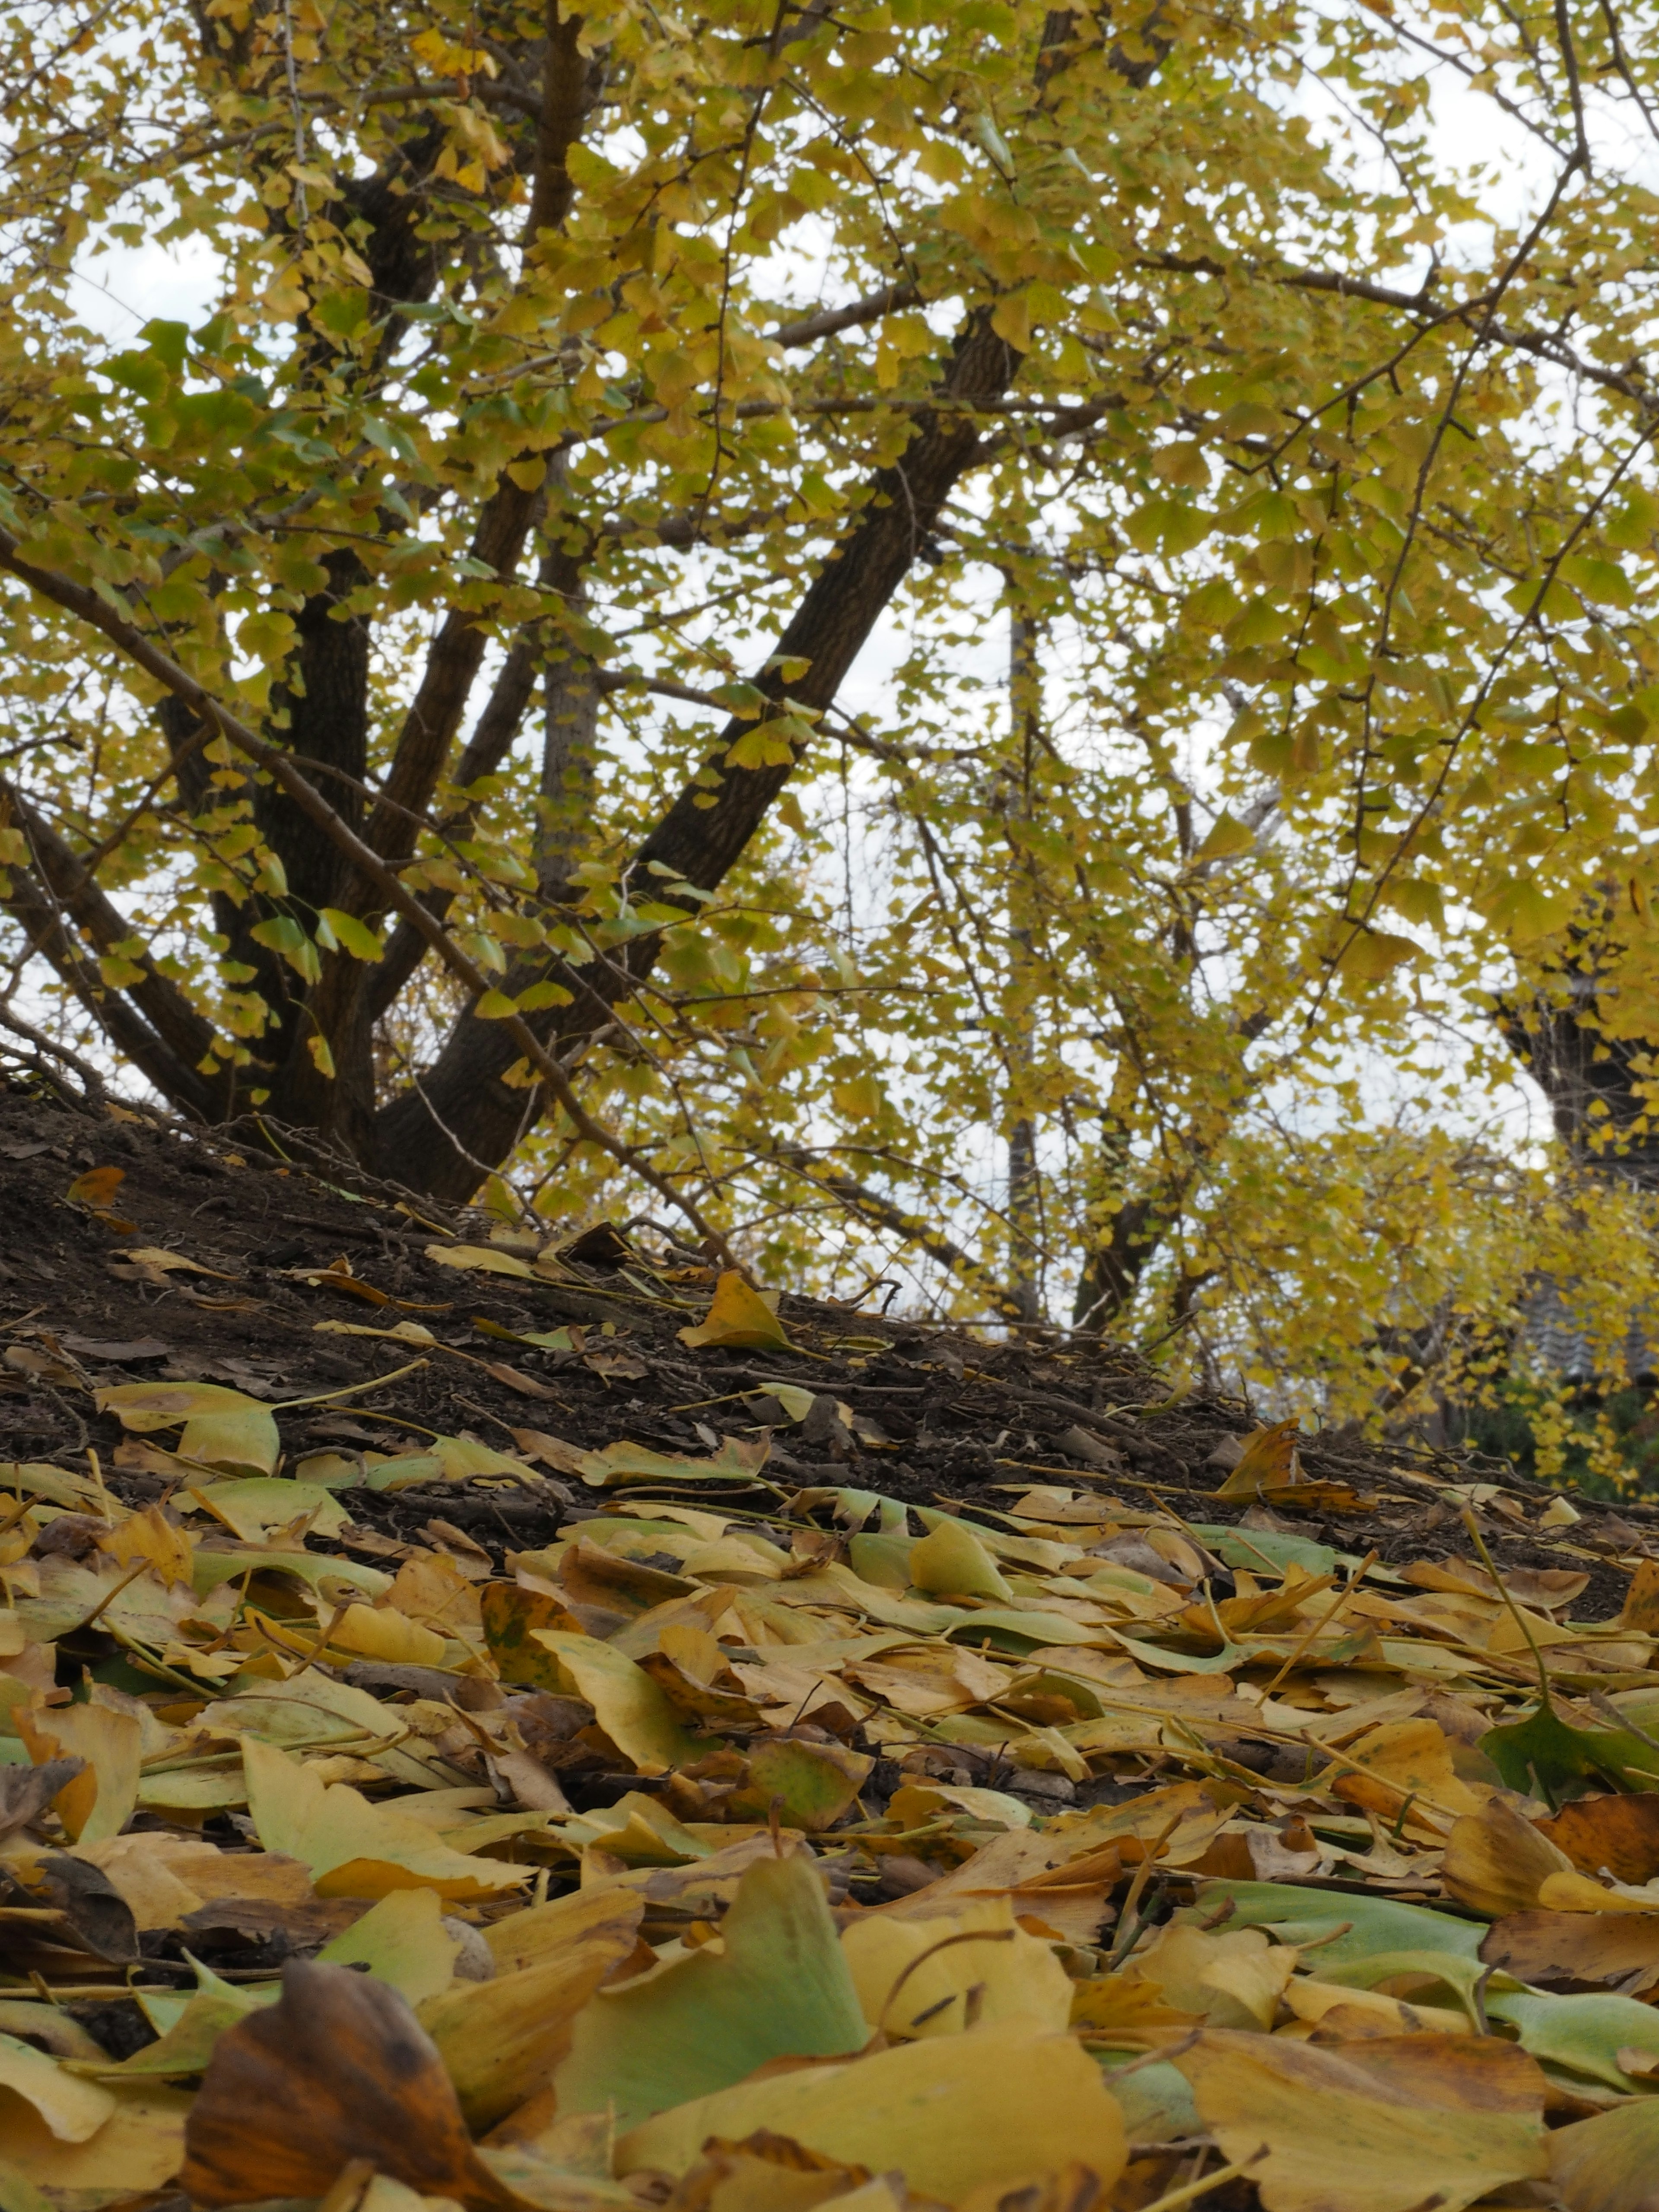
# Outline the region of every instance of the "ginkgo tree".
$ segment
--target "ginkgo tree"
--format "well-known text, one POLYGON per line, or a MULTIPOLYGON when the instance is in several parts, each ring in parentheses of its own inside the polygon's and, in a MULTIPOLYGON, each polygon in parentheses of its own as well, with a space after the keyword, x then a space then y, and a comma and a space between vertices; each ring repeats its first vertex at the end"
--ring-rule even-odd
POLYGON ((305 1132, 418 1190, 463 1200, 516 1158, 555 1212, 623 1185, 803 1274, 823 1259, 826 1210, 941 1260, 972 1304, 1035 1315, 1068 1275, 1085 1326, 1119 1321, 1161 1265, 1158 1335, 1229 1268, 1220 1248, 1287 1095, 1347 1096, 1355 1053, 1407 1054, 1483 990, 1549 997, 1565 932, 1590 930, 1601 1006, 1650 991, 1651 732, 1659 717, 1651 344, 1657 26, 1605 0, 1325 9, 1269 0, 1044 8, 997 0, 719 0, 705 9, 357 0, 24 0, 5 25, 0 611, 6 648, 3 867, 15 997, 54 993, 182 1115, 305 1132), (215 270, 210 311, 104 340, 76 313, 98 256, 148 239, 215 270), (1445 90, 1526 151, 1518 173, 1469 158, 1436 118, 1445 90), (848 676, 877 654, 878 710, 848 711, 848 676), (994 1205, 970 1167, 985 1143, 1008 1148, 994 1205))

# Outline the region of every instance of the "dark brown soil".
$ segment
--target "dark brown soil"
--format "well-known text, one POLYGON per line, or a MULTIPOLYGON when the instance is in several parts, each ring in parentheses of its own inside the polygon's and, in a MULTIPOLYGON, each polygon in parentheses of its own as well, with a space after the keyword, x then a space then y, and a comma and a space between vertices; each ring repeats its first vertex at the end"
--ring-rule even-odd
MULTIPOLYGON (((1169 1381, 1124 1347, 1059 1334, 1003 1341, 785 1294, 779 1309, 796 1352, 688 1349, 678 1335, 707 1310, 715 1270, 648 1230, 620 1243, 607 1233, 566 1248, 557 1284, 457 1272, 426 1256, 433 1243, 485 1241, 500 1223, 479 1212, 455 1214, 331 1164, 283 1164, 254 1128, 207 1133, 100 1113, 32 1079, 0 1088, 0 1455, 83 1465, 90 1446, 110 1468, 121 1431, 92 1401, 98 1385, 157 1376, 221 1382, 273 1402, 338 1395, 280 1415, 289 1459, 307 1449, 419 1450, 426 1435, 470 1436, 511 1452, 513 1428, 538 1429, 587 1450, 623 1440, 699 1457, 726 1437, 758 1437, 757 1387, 794 1382, 817 1400, 805 1424, 775 1426, 765 1477, 782 1488, 849 1485, 913 1504, 1007 1504, 1006 1486, 1067 1480, 1200 1523, 1237 1522, 1246 1509, 1212 1497, 1224 1476, 1211 1455, 1259 1424, 1244 1401, 1194 1394, 1170 1403, 1169 1381), (388 1329, 402 1318, 430 1328, 436 1349, 319 1329, 330 1321, 388 1329), (578 1323, 586 1340, 562 1352, 506 1341, 479 1324, 520 1335, 578 1323), (67 1194, 78 1177, 99 1167, 123 1171, 102 1210, 67 1194), (301 1279, 344 1258, 357 1281, 391 1304, 301 1279), (160 1248, 212 1273, 147 1270, 129 1255, 160 1248)), ((1445 1483, 1496 1482, 1505 1496, 1482 1513, 1488 1542, 1504 1564, 1577 1567, 1593 1577, 1574 1613, 1596 1619, 1619 1610, 1629 1576, 1610 1560, 1640 1547, 1659 1508, 1577 1501, 1585 1518, 1565 1537, 1529 1528, 1549 1495, 1498 1463, 1328 1432, 1303 1443, 1302 1472, 1377 1500, 1368 1511, 1250 1517, 1385 1563, 1469 1550, 1445 1483)), ((461 1486, 349 1494, 359 1524, 407 1536, 437 1513, 499 1556, 548 1540, 562 1515, 600 1502, 578 1481, 532 1495, 461 1486)), ((685 1494, 766 1506, 773 1491, 702 1484, 685 1494)), ((128 1469, 110 1478, 134 1502, 160 1488, 160 1480, 128 1469)), ((580 1224, 545 1225, 555 1242, 580 1224)))

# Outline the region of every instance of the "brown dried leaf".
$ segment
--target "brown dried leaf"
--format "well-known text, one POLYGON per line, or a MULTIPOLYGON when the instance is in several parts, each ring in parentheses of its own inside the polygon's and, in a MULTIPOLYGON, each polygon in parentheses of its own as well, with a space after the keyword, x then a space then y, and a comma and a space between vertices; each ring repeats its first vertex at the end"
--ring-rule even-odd
POLYGON ((477 2156, 443 2060, 403 1997, 384 1983, 343 1967, 291 1960, 283 1970, 282 1998, 222 2035, 188 2119, 183 2185, 195 2204, 215 2208, 276 2197, 318 2198, 327 2192, 343 2167, 354 2159, 425 2194, 449 2197, 477 2212, 496 2212, 518 2202, 477 2156))

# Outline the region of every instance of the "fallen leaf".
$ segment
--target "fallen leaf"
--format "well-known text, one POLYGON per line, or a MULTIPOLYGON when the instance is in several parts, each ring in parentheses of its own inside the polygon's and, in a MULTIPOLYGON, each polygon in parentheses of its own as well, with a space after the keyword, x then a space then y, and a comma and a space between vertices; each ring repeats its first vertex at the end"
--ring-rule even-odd
POLYGON ((1529 1911, 1498 1919, 1481 1940, 1480 1956, 1484 1960, 1528 1984, 1573 1981, 1628 1984, 1633 1977, 1643 1977, 1630 1994, 1659 1984, 1659 1912, 1633 1915, 1529 1911))
POLYGON ((384 1896, 319 1950, 318 1956, 325 1963, 363 1966, 416 2007, 447 1990, 453 1978, 458 1943, 442 1914, 441 1900, 434 1889, 424 1887, 393 1891, 384 1896))
POLYGON ((775 1812, 784 1825, 813 1835, 831 1828, 847 1811, 873 1768, 873 1759, 836 1745, 785 1738, 750 1747, 746 1773, 726 1802, 726 1817, 769 1820, 775 1812))
POLYGON ((106 1165, 90 1170, 77 1177, 70 1186, 65 1194, 70 1202, 100 1212, 110 1205, 121 1183, 125 1180, 125 1171, 118 1167, 106 1165))
POLYGON ((498 1862, 470 1858, 438 1841, 431 1827, 399 1807, 374 1805, 347 1784, 325 1784, 313 1771, 254 1736, 244 1735, 240 1740, 250 1814, 263 1848, 300 1860, 310 1869, 319 1895, 380 1898, 398 1888, 429 1887, 443 1898, 464 1901, 494 1896, 522 1885, 524 1872, 498 1862))
POLYGON ((732 2087, 664 2112, 627 2134, 617 2146, 617 2171, 686 2172, 708 2140, 743 2137, 760 2129, 795 2140, 822 2155, 878 2171, 898 2171, 911 2191, 957 2204, 975 2188, 1027 2181, 1076 2160, 1109 2192, 1122 2171, 1127 2154, 1122 2116, 1095 2064, 1070 2035, 1044 2034, 1016 2020, 951 2036, 926 2039, 847 2064, 813 2067, 732 2087))
POLYGON ((164 1248, 137 1248, 129 1249, 121 1255, 126 1262, 154 1269, 163 1274, 171 1272, 186 1272, 202 1274, 221 1280, 232 1280, 235 1279, 164 1248))
POLYGON ((1049 1943, 1018 1926, 1011 1898, 962 1903, 957 1909, 907 1921, 877 1912, 862 1914, 842 1931, 842 1944, 868 2029, 897 2040, 959 2033, 976 2021, 1022 2020, 1042 2030, 1063 2030, 1072 2021, 1074 1985, 1049 1943))
POLYGON ((183 1425, 179 1449, 184 1456, 238 1474, 268 1476, 275 1471, 282 1448, 276 1421, 268 1407, 242 1392, 211 1383, 172 1383, 157 1382, 120 1385, 98 1390, 94 1398, 99 1410, 113 1413, 126 1430, 145 1434, 183 1425))
POLYGON ((939 1595, 960 1595, 1009 1602, 1012 1595, 1010 1586, 973 1530, 959 1519, 947 1518, 910 1549, 908 1564, 910 1581, 916 1589, 939 1595))
POLYGON ((1277 2037, 1212 2030, 1172 2062, 1192 2085, 1200 2117, 1230 2161, 1247 2161, 1267 2212, 1413 2212, 1432 2201, 1440 2212, 1455 2212, 1507 2183, 1539 2179, 1549 2170, 1541 2112, 1547 2086, 1535 2066, 1504 2045, 1474 2037, 1405 2039, 1417 2046, 1408 2081, 1392 2077, 1389 2060, 1401 2046, 1386 2039, 1323 2049, 1277 2037))
POLYGON ((149 1565, 164 1584, 192 1585, 195 1547, 186 1530, 168 1520, 161 1507, 153 1504, 126 1516, 99 1539, 99 1548, 124 1566, 139 1559, 149 1565))
POLYGON ((1632 2078, 1622 2057, 1630 2054, 1659 2055, 1659 2012, 1630 1997, 1616 1995, 1547 1995, 1526 1991, 1492 1992, 1487 1998, 1488 2013, 1508 2022, 1517 2029, 1522 2047, 1540 2059, 1616 2089, 1629 2089, 1632 2078))
POLYGON ((1462 1816, 1452 1826, 1446 1844, 1443 1877, 1448 1895, 1473 1910, 1495 1918, 1535 1907, 1544 1882, 1553 1875, 1572 1872, 1571 1861, 1549 1837, 1501 1799, 1493 1798, 1478 1814, 1462 1816))
POLYGON ((57 1765, 67 1758, 82 1764, 58 1792, 54 1802, 71 1838, 90 1844, 118 1835, 136 1808, 140 1778, 143 1729, 134 1715, 91 1702, 53 1709, 14 1707, 15 1726, 35 1766, 57 1765))
POLYGON ((36 2212, 36 2201, 22 2193, 30 2190, 46 2192, 39 2201, 60 2212, 141 2197, 172 2180, 179 2172, 189 2098, 164 2085, 136 2083, 129 2086, 100 2086, 112 2105, 109 2116, 83 2143, 67 2143, 56 2137, 32 2106, 21 2099, 0 2112, 0 2161, 3 2161, 8 2190, 18 2190, 17 2212, 36 2212))
POLYGON ((1553 1807, 1578 1784, 1589 1780, 1611 1782, 1617 1789, 1659 1787, 1659 1751, 1630 1729, 1577 1729, 1560 1720, 1547 1693, 1540 1695, 1537 1709, 1522 1721, 1502 1723, 1485 1734, 1479 1744, 1507 1786, 1523 1794, 1539 1794, 1553 1807))
POLYGON ((98 1340, 65 1332, 58 1339, 64 1349, 82 1358, 106 1360, 118 1364, 141 1362, 170 1356, 174 1347, 154 1337, 129 1340, 98 1340))
POLYGON ((574 1693, 592 1705, 599 1728, 642 1772, 660 1772, 678 1765, 693 1764, 714 1747, 708 1740, 694 1737, 678 1718, 659 1687, 630 1659, 595 1638, 536 1627, 528 1632, 528 1639, 556 1659, 562 1676, 574 1693))
POLYGON ((1301 1427, 1298 1417, 1260 1428, 1244 1440, 1242 1456, 1214 1495, 1217 1498, 1252 1498, 1260 1488, 1279 1489, 1289 1486, 1295 1480, 1297 1464, 1296 1441, 1301 1427))
POLYGON ((678 1331, 678 1341, 690 1347, 714 1346, 774 1351, 792 1349, 786 1330, 766 1300, 733 1269, 720 1273, 708 1312, 701 1324, 678 1331))
POLYGON ((535 1279, 535 1270, 529 1263, 513 1254, 495 1248, 471 1245, 445 1246, 432 1244, 425 1248, 426 1258, 447 1267, 509 1276, 523 1279, 535 1279))
POLYGON ((717 1955, 698 1951, 641 1982, 599 1994, 576 2020, 572 2050, 556 2076, 561 2112, 615 2110, 618 2129, 628 2129, 659 2112, 735 2084, 771 2059, 843 2055, 862 2049, 869 2032, 816 1869, 801 1856, 758 1862, 740 1877, 735 1900, 721 1923, 722 1949, 717 1955))
POLYGON ((402 1997, 381 1982, 338 1966, 290 1960, 283 1969, 282 1997, 221 2035, 188 2118, 182 2180, 192 2203, 210 2208, 271 2197, 325 2197, 343 2167, 354 2159, 428 2196, 448 2197, 477 2212, 492 2212, 515 2201, 477 2157, 439 2054, 402 1997))
POLYGON ((569 2051, 575 2020, 605 1979, 635 1948, 635 1925, 627 1917, 611 1917, 545 1953, 538 1962, 483 1982, 462 1983, 430 1998, 420 2008, 419 2019, 445 2062, 468 2125, 477 2133, 493 2126, 545 2085, 569 2051))
POLYGON ((1649 2097, 1630 2101, 1613 2110, 1556 2130, 1549 2137, 1550 2178, 1569 2212, 1653 2212, 1659 2201, 1659 2099, 1649 2097))
POLYGON ((1637 1886, 1649 1881, 1659 1874, 1659 1793, 1633 1795, 1599 1795, 1574 1800, 1550 1819, 1535 1823, 1540 1832, 1550 1839, 1579 1870, 1593 1875, 1605 1872, 1617 1881, 1637 1886))
POLYGON ((0 2033, 0 2086, 27 2102, 59 2142, 82 2143, 89 2140, 116 2111, 115 2100, 106 2089, 64 2070, 57 2059, 10 2034, 0 2033))

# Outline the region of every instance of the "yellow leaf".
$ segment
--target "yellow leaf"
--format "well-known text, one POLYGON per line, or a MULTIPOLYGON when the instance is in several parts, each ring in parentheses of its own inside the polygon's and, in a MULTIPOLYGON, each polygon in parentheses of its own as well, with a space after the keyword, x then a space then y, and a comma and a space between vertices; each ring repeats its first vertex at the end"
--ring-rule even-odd
POLYGON ((1328 2051, 1281 2037, 1212 2030, 1173 2062, 1192 2085, 1200 2118, 1230 2161, 1251 2160, 1265 2145, 1267 2156, 1249 2169, 1268 2212, 1413 2212, 1431 2202, 1440 2212, 1454 2212, 1506 2183, 1539 2179, 1549 2170, 1541 2109, 1546 2084, 1537 2065, 1511 2046, 1476 2036, 1377 2039, 1328 2051))
POLYGON ((493 1923, 483 1934, 500 1972, 509 1972, 542 1962, 570 1947, 580 1946, 592 1931, 617 1928, 625 1932, 631 1948, 644 1910, 644 1898, 635 1892, 607 1885, 581 1889, 522 1910, 493 1923))
POLYGON ((87 1762, 86 1769, 63 1789, 53 1801, 68 1832, 77 1842, 97 1843, 118 1835, 136 1808, 139 1786, 143 1729, 136 1716, 95 1701, 50 1709, 42 1706, 13 1707, 13 1722, 36 1765, 61 1756, 79 1757, 87 1762))
POLYGON ((445 1638, 413 1621, 394 1608, 353 1604, 333 1629, 329 1638, 330 1645, 384 1662, 433 1667, 442 1665, 446 1649, 445 1638))
POLYGON ((164 1583, 189 1585, 192 1580, 194 1547, 188 1531, 168 1522, 159 1505, 153 1504, 130 1515, 99 1540, 99 1548, 124 1565, 140 1559, 149 1562, 164 1583))
POLYGON ((1494 1918, 1536 1906, 1543 1884, 1552 1876, 1575 1875, 1571 1862, 1561 1850, 1523 1815, 1499 1799, 1492 1798, 1478 1812, 1456 1820, 1447 1840, 1443 1873, 1445 1891, 1455 1901, 1494 1918))
POLYGON ((443 1845, 430 1826, 393 1805, 374 1805, 346 1784, 326 1784, 279 1749, 246 1734, 240 1738, 250 1814, 263 1849, 299 1859, 310 1869, 319 1895, 380 1898, 397 1889, 430 1887, 442 1898, 471 1902, 519 1887, 527 1878, 524 1871, 497 1862, 470 1858, 443 1845))
POLYGON ((155 2190, 177 2175, 183 2160, 185 2124, 192 2100, 173 2089, 148 2086, 104 2089, 112 2102, 111 2114, 83 2143, 60 2142, 29 2103, 8 2100, 0 2113, 0 2160, 33 2187, 52 2192, 52 2202, 64 2207, 92 2205, 155 2190))
POLYGON ((269 1408, 244 1393, 214 1384, 194 1382, 146 1382, 100 1389, 94 1395, 98 1409, 114 1413, 125 1429, 142 1434, 184 1425, 179 1449, 185 1455, 230 1472, 252 1475, 273 1474, 282 1451, 276 1423, 269 1408))
POLYGON ((64 2071, 55 2058, 9 2034, 0 2034, 0 2086, 27 2102, 58 2142, 80 2144, 90 2139, 116 2111, 116 2100, 106 2088, 64 2071))
POLYGON ((1347 1746, 1345 1755, 1362 1771, 1333 1766, 1316 1786, 1330 1790, 1332 1794, 1376 1812, 1391 1826, 1403 1816, 1407 1802, 1415 1801, 1441 1811, 1459 1814, 1477 1813, 1481 1801, 1455 1772, 1450 1745, 1438 1725, 1431 1718, 1419 1717, 1382 1725, 1347 1746))
POLYGON ((569 2048, 575 2018, 605 1979, 635 1949, 634 1920, 612 1917, 529 1966, 483 1983, 462 1983, 421 2004, 417 2015, 443 2057, 467 2121, 476 2133, 494 2125, 548 2082, 569 2048))
POLYGON ((1215 2027, 1266 2030, 1271 2026, 1280 1997, 1298 1962, 1299 1954, 1291 1945, 1270 1945, 1263 1932, 1253 1928, 1209 1933, 1184 1924, 1167 1924, 1150 1948, 1136 1956, 1134 1968, 1140 1977, 1161 1989, 1167 2003, 1181 2010, 1204 2015, 1215 2027))
POLYGON ((1370 927, 1354 931, 1341 951, 1336 963, 1341 975, 1361 982, 1377 982, 1385 980, 1397 967, 1422 957, 1422 948, 1408 936, 1370 927))
POLYGON ((1212 1496, 1220 1498, 1255 1497, 1259 1487, 1280 1488, 1293 1480, 1296 1469, 1296 1438, 1299 1430, 1299 1419, 1291 1419, 1260 1429, 1246 1439, 1243 1456, 1212 1496))
POLYGON ((1018 2019, 1043 2030, 1064 2030, 1070 2021, 1073 1985, 1049 1942, 1019 1928, 1010 1898, 963 1903, 957 1911, 908 1921, 872 1911, 860 1916, 843 1929, 841 1940, 866 2023, 895 2040, 960 2033, 973 2015, 987 2023, 1018 2019))
POLYGON ((1253 848, 1256 834, 1224 809, 1217 818, 1194 857, 1200 862, 1237 857, 1253 848))
POLYGON ((449 1247, 434 1244, 427 1246, 425 1257, 446 1267, 507 1275, 526 1279, 535 1279, 535 1269, 516 1255, 496 1248, 465 1245, 449 1247))
POLYGON ((908 1566, 911 1583, 917 1589, 934 1594, 978 1596, 1008 1602, 1013 1593, 973 1530, 959 1518, 946 1516, 929 1534, 917 1542, 910 1551, 908 1566))
POLYGON ((1109 2197, 1127 2160, 1122 2116, 1097 2067, 1071 2036, 1039 2033, 1017 2020, 952 2036, 926 2039, 846 2064, 812 2067, 724 2090, 665 2112, 626 2135, 617 2148, 617 2171, 685 2172, 710 2136, 738 2141, 760 2129, 791 2138, 823 2154, 883 2172, 897 2169, 912 2191, 956 2203, 973 2188, 995 2182, 1010 2187, 1076 2162, 1091 2169, 1109 2197))
POLYGON ((679 1340, 690 1346, 723 1346, 761 1350, 787 1350, 792 1348, 783 1326, 760 1294, 733 1269, 720 1273, 708 1314, 699 1326, 678 1331, 679 1340))
POLYGON ((1613 2110, 1553 2131, 1549 2142, 1551 2178, 1569 2212, 1652 2212, 1656 2172, 1659 2171, 1659 2098, 1646 2095, 1629 2100, 1613 2110))
POLYGON ((641 1772, 654 1773, 704 1759, 714 1747, 708 1739, 696 1737, 681 1724, 657 1683, 623 1653, 594 1638, 557 1630, 532 1628, 527 1638, 555 1656, 579 1694, 594 1707, 598 1724, 641 1772))
POLYGON ((165 1248, 137 1248, 128 1249, 123 1255, 127 1261, 155 1268, 161 1272, 186 1272, 202 1274, 222 1280, 234 1279, 165 1248))

